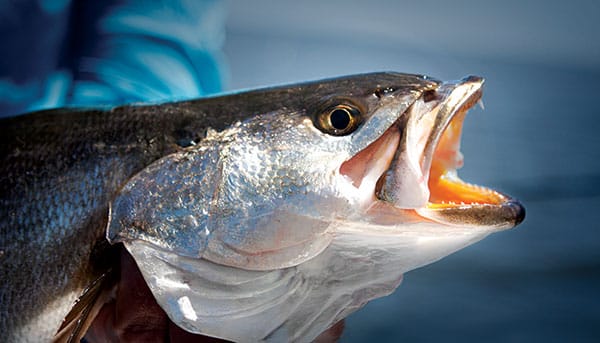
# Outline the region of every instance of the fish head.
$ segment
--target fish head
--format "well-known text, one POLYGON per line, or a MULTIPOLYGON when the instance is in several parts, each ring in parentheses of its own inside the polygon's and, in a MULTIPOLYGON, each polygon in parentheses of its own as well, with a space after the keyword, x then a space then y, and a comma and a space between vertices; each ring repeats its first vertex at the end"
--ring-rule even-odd
POLYGON ((256 270, 269 270, 295 266, 317 255, 330 244, 336 234, 335 227, 340 220, 354 221, 362 218, 377 199, 375 190, 378 179, 388 167, 398 147, 399 135, 385 134, 391 131, 397 131, 414 103, 426 92, 437 88, 438 81, 416 75, 386 73, 363 75, 312 83, 263 95, 277 104, 271 110, 262 109, 260 113, 236 124, 229 134, 236 137, 221 150, 219 186, 215 192, 217 204, 213 209, 212 233, 202 257, 221 264, 256 270))
POLYGON ((518 201, 497 191, 463 182, 456 171, 463 165, 460 143, 462 123, 468 110, 480 100, 484 80, 476 76, 445 83, 425 76, 393 73, 375 73, 231 95, 214 101, 245 113, 243 117, 222 130, 210 130, 199 144, 158 160, 127 182, 111 205, 107 236, 110 242, 123 242, 134 258, 154 295, 173 321, 189 331, 234 340, 262 340, 285 331, 287 341, 316 335, 371 299, 393 292, 404 272, 432 262, 490 234, 516 225, 524 219, 524 209, 518 201), (232 324, 223 328, 223 319, 232 324))

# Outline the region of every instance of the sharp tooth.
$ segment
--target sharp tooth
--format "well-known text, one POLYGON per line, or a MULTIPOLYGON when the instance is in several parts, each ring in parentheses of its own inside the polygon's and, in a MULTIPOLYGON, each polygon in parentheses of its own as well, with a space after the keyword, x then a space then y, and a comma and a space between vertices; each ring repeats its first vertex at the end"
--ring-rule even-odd
POLYGON ((485 111, 485 107, 482 99, 480 98, 477 102, 477 103, 483 111, 484 109, 485 111))

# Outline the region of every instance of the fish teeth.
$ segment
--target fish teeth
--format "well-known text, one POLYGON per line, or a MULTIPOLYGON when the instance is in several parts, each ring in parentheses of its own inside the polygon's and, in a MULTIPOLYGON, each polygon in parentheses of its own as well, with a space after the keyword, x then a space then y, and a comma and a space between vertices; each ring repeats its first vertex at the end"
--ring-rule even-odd
POLYGON ((485 110, 485 107, 482 99, 480 98, 477 102, 477 103, 482 110, 485 110))

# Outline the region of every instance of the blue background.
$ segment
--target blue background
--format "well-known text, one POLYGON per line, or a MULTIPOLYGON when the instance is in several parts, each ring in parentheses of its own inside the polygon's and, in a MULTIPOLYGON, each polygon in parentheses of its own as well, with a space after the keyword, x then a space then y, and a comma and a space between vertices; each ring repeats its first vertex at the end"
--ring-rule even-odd
POLYGON ((420 342, 458 341, 507 342, 598 342, 600 338, 600 108, 598 104, 600 88, 600 2, 588 1, 429 1, 315 2, 253 2, 252 6, 234 1, 231 6, 225 50, 231 69, 231 87, 235 88, 377 70, 392 70, 423 73, 443 79, 457 79, 472 73, 487 78, 484 94, 485 111, 475 107, 466 118, 463 136, 465 167, 459 172, 465 180, 492 186, 515 196, 523 201, 528 210, 525 222, 515 229, 493 235, 432 265, 407 273, 403 282, 393 295, 374 301, 347 319, 343 341, 420 342))
POLYGON ((483 341, 489 342, 528 341, 600 341, 600 112, 598 103, 600 88, 600 1, 513 1, 491 2, 470 0, 444 1, 265 1, 108 1, 94 7, 76 1, 58 1, 0 2, 0 31, 4 46, 0 63, 0 111, 5 115, 41 108, 72 104, 83 105, 190 98, 217 92, 355 73, 388 70, 427 74, 442 79, 457 79, 472 73, 487 78, 484 94, 485 110, 472 109, 465 123, 463 138, 464 168, 459 172, 465 180, 494 187, 520 198, 528 209, 526 221, 518 228, 497 234, 436 263, 408 273, 395 294, 372 302, 347 319, 343 342, 362 342, 372 338, 382 342, 483 341))

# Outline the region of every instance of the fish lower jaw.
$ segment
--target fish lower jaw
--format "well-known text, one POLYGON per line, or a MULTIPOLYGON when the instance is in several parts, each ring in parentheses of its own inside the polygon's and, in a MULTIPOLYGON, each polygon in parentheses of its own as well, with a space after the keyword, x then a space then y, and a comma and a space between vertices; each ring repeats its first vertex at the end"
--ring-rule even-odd
POLYGON ((430 194, 426 207, 430 209, 440 209, 459 206, 494 205, 500 205, 507 200, 506 196, 492 189, 482 186, 466 182, 458 177, 456 170, 448 170, 441 174, 437 172, 431 173, 428 181, 428 185, 430 194))
POLYGON ((372 196, 373 202, 368 211, 369 217, 379 224, 388 225, 395 225, 403 223, 428 222, 433 222, 446 227, 490 227, 498 230, 511 228, 523 221, 525 214, 524 207, 515 199, 502 193, 486 187, 466 182, 459 178, 456 170, 434 161, 425 182, 428 195, 422 203, 414 204, 408 207, 380 197, 372 196))
POLYGON ((524 207, 516 200, 506 195, 489 188, 469 183, 460 179, 455 170, 450 169, 442 173, 432 170, 428 183, 430 192, 430 196, 426 205, 416 210, 419 215, 431 220, 451 225, 472 226, 490 226, 502 229, 514 227, 524 220, 525 212, 524 207))

